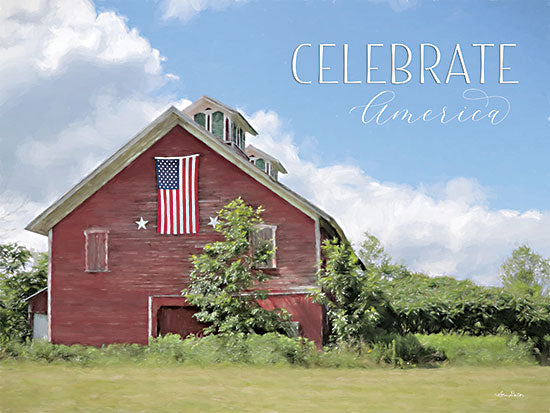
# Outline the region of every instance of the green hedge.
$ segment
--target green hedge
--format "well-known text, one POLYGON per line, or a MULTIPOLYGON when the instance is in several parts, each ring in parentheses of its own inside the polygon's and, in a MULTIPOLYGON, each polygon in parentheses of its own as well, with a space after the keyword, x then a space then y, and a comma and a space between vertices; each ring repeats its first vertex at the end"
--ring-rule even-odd
POLYGON ((473 336, 457 334, 443 334, 424 335, 418 334, 416 336, 422 345, 431 347, 445 354, 449 364, 454 365, 487 366, 502 365, 532 365, 537 363, 533 354, 533 344, 522 341, 516 336, 511 335, 501 336, 473 336))
POLYGON ((479 286, 468 280, 459 281, 449 277, 430 277, 420 274, 411 274, 385 282, 385 290, 396 313, 403 332, 410 334, 460 333, 474 336, 497 335, 504 333, 511 333, 518 336, 524 341, 533 343, 533 351, 540 363, 547 363, 550 357, 550 297, 541 296, 517 295, 498 287, 487 287, 479 286))

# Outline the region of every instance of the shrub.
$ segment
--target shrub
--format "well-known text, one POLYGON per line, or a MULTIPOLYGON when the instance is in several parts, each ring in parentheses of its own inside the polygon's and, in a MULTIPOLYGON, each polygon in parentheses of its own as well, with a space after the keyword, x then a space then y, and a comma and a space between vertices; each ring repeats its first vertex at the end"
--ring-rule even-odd
POLYGON ((410 274, 391 280, 384 280, 385 288, 404 332, 416 334, 458 333, 477 336, 490 335, 499 335, 503 330, 518 335, 521 340, 534 344, 533 351, 541 363, 547 362, 550 355, 550 298, 543 296, 519 295, 510 293, 502 288, 479 286, 468 280, 459 281, 449 277, 430 277, 420 274, 410 274))
POLYGON ((415 335, 406 335, 404 336, 394 335, 378 342, 373 345, 373 352, 378 361, 382 361, 396 367, 411 367, 422 366, 426 367, 433 366, 437 366, 439 362, 443 361, 447 358, 445 352, 421 343, 415 335), (391 337, 391 341, 387 340, 391 337))
POLYGON ((0 341, 11 340, 22 341, 31 335, 30 326, 28 320, 28 303, 25 299, 43 288, 47 285, 47 271, 48 261, 47 254, 43 253, 34 254, 26 248, 17 244, 0 244, 0 341))
POLYGON ((376 342, 380 336, 399 332, 397 317, 382 288, 380 276, 377 272, 365 272, 361 270, 358 258, 349 244, 335 240, 325 241, 322 248, 327 263, 318 271, 318 284, 320 289, 313 293, 313 299, 326 307, 327 317, 329 328, 329 343, 335 343, 348 342, 354 344, 362 342, 376 342))
POLYGON ((517 335, 489 336, 474 336, 458 334, 439 334, 423 335, 419 334, 415 335, 421 344, 432 347, 446 354, 449 363, 455 365, 528 365, 536 363, 533 353, 533 344, 519 339, 517 335))
POLYGON ((262 334, 272 332, 286 333, 291 331, 290 314, 285 309, 266 310, 259 305, 258 300, 267 298, 267 292, 259 290, 264 282, 271 277, 260 269, 265 262, 270 260, 274 253, 271 242, 267 241, 260 242, 252 248, 251 238, 258 234, 258 225, 263 223, 261 217, 262 207, 255 209, 245 204, 240 197, 221 208, 218 214, 220 220, 214 228, 223 237, 223 241, 217 241, 205 244, 202 254, 191 256, 193 268, 190 274, 190 284, 182 292, 189 303, 197 306, 200 310, 194 315, 200 322, 208 324, 203 333, 208 334, 214 333, 221 334, 250 333, 262 334))

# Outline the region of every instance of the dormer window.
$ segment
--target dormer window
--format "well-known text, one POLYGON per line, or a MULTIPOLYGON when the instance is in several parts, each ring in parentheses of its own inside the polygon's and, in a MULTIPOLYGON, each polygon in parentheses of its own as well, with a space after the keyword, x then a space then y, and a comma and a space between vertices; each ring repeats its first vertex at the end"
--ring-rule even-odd
POLYGON ((212 114, 212 125, 211 132, 217 137, 221 139, 223 139, 224 129, 224 115, 221 111, 217 111, 212 114))
POLYGON ((240 149, 244 149, 244 141, 243 132, 241 128, 238 128, 238 134, 237 145, 240 149))
POLYGON ((194 117, 195 122, 196 122, 201 125, 201 126, 206 127, 206 115, 203 113, 201 112, 194 115, 194 117))
POLYGON ((254 164, 260 169, 265 172, 265 163, 264 159, 260 158, 254 160, 254 164))
POLYGON ((225 120, 224 138, 224 140, 227 142, 231 141, 230 140, 230 123, 229 118, 226 117, 225 120))
POLYGON ((249 159, 257 168, 261 170, 275 180, 278 180, 278 176, 279 172, 285 174, 287 173, 286 169, 283 166, 277 159, 253 146, 249 144, 246 148, 245 152, 249 158, 249 159))

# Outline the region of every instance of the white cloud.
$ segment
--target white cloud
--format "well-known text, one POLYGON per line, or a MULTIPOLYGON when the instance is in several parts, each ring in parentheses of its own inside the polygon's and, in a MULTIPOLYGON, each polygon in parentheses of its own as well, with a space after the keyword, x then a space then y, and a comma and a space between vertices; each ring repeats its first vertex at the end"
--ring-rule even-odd
MULTIPOLYGON (((23 230, 24 226, 45 207, 89 172, 174 101, 171 96, 156 96, 159 87, 169 81, 178 81, 178 76, 163 71, 164 59, 136 29, 128 27, 126 18, 110 11, 98 12, 90 0, 35 0, 29 1, 3 0, 0 9, 0 137, 2 148, 0 155, 0 239, 18 239, 36 247, 36 236, 23 230)), ((183 106, 186 101, 182 100, 176 103, 183 106)))
POLYGON ((29 202, 21 193, 7 191, 0 194, 0 220, 2 224, 0 227, 0 236, 1 242, 18 242, 30 248, 42 251, 47 250, 47 238, 24 230, 25 225, 32 220, 36 215, 37 211, 41 211, 47 207, 47 203, 43 203, 29 202))
POLYGON ((163 11, 163 15, 165 19, 176 18, 183 22, 187 21, 196 15, 208 9, 210 9, 218 11, 223 10, 233 5, 237 5, 246 3, 250 0, 162 0, 161 7, 163 11))
POLYGON ((368 231, 379 237, 393 257, 402 261, 414 269, 433 274, 448 274, 462 278, 467 277, 484 284, 496 284, 499 265, 518 243, 527 242, 542 254, 550 255, 550 212, 532 211, 494 210, 485 205, 487 191, 476 180, 459 177, 446 182, 442 190, 430 193, 423 187, 414 188, 409 186, 377 181, 355 165, 335 165, 323 167, 302 159, 291 132, 286 131, 277 114, 272 111, 258 111, 251 116, 251 122, 259 132, 259 137, 249 139, 249 142, 278 158, 289 171, 289 175, 281 177, 283 182, 331 214, 342 226, 347 235, 355 242, 361 241, 364 232, 368 231))
POLYGON ((164 80, 160 75, 162 70, 161 63, 162 59, 158 50, 153 48, 146 39, 140 36, 136 29, 129 29, 125 18, 110 11, 97 13, 93 4, 87 0, 59 0, 22 2, 18 0, 3 0, 0 10, 0 48, 2 55, 2 65, 0 65, 0 85, 0 102, 5 102, 15 94, 19 96, 24 86, 28 88, 45 79, 54 77, 69 69, 76 61, 106 68, 123 65, 128 66, 139 66, 143 73, 141 79, 147 79, 157 85, 164 80))
POLYGON ((46 168, 53 165, 74 161, 75 153, 87 154, 106 153, 114 152, 128 140, 145 121, 153 119, 160 114, 161 110, 168 102, 164 100, 141 99, 141 96, 131 97, 121 100, 107 93, 92 97, 91 103, 91 111, 85 118, 77 120, 65 126, 65 128, 56 134, 54 140, 47 141, 37 138, 25 142, 18 147, 17 154, 22 164, 31 165, 36 168, 46 168))

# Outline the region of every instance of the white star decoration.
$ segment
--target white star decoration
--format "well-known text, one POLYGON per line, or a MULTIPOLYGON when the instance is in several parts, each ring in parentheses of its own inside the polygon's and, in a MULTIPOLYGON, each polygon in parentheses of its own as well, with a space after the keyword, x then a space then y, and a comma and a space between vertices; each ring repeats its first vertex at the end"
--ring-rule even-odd
POLYGON ((135 222, 138 226, 137 230, 143 229, 147 230, 146 225, 149 221, 144 220, 143 217, 140 217, 140 220, 135 222))
POLYGON ((219 224, 217 215, 216 217, 212 218, 213 217, 209 217, 210 221, 208 224, 209 225, 210 225, 214 228, 219 224))

